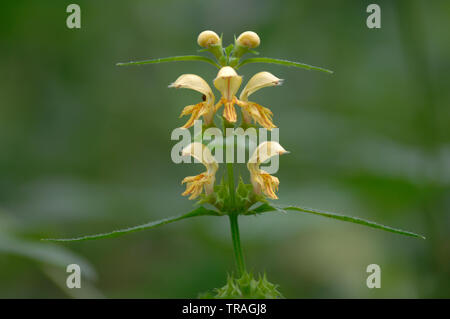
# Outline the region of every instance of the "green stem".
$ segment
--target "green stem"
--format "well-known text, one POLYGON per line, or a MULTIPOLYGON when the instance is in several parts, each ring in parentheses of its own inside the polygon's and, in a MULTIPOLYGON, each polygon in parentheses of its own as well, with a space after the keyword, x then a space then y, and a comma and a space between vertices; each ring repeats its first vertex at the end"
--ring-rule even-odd
MULTIPOLYGON (((246 269, 241 246, 239 230, 238 221, 238 217, 239 213, 236 209, 235 191, 234 174, 234 170, 233 163, 226 163, 228 179, 228 183, 231 202, 231 208, 229 212, 230 225, 234 252, 238 271, 238 275, 241 276, 246 272, 246 269)), ((226 131, 225 118, 223 124, 223 128, 224 134, 226 131)), ((224 151, 226 155, 226 148, 224 143, 224 151)))
POLYGON ((238 222, 238 213, 235 209, 235 197, 234 174, 233 163, 227 163, 229 189, 233 210, 229 214, 230 223, 232 239, 234 252, 239 276, 242 276, 246 271, 240 239, 239 229, 238 222))
POLYGON ((230 195, 233 209, 234 209, 235 205, 235 194, 234 175, 234 171, 233 164, 231 163, 227 163, 228 180, 229 190, 230 195))
POLYGON ((231 231, 232 238, 235 257, 238 270, 238 275, 241 276, 246 272, 246 269, 241 246, 240 239, 238 221, 238 214, 236 213, 232 213, 229 215, 231 231))

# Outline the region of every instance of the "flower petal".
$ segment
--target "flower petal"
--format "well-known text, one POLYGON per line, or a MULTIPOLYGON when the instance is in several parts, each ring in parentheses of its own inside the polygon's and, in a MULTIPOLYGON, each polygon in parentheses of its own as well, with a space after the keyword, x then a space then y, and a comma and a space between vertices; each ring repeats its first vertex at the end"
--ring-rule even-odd
POLYGON ((225 66, 220 69, 214 81, 215 86, 222 94, 222 95, 226 100, 231 101, 236 94, 242 82, 242 77, 237 74, 233 68, 229 66, 225 66))
POLYGON ((230 102, 228 101, 224 102, 224 106, 223 117, 229 122, 233 123, 237 121, 237 116, 236 111, 234 105, 234 100, 230 102))
POLYGON ((206 100, 207 104, 214 103, 214 95, 210 87, 206 81, 198 75, 192 74, 184 74, 179 76, 176 81, 169 85, 170 88, 186 88, 194 90, 201 93, 206 96, 206 100))
POLYGON ((180 115, 180 118, 186 115, 192 114, 191 115, 191 116, 187 122, 181 127, 186 129, 194 125, 194 122, 200 118, 200 117, 205 115, 208 111, 207 106, 205 102, 203 102, 193 105, 189 105, 185 107, 180 115))
POLYGON ((194 142, 185 147, 182 151, 182 156, 188 156, 188 155, 193 157, 202 163, 207 169, 209 173, 214 175, 218 169, 218 165, 216 160, 212 154, 208 147, 203 144, 198 142, 194 142))
POLYGON ((287 152, 278 142, 272 141, 265 141, 260 144, 254 152, 252 156, 250 158, 248 162, 248 166, 250 170, 253 165, 257 167, 262 163, 269 159, 270 158, 276 155, 281 155, 287 153, 287 152))
POLYGON ((190 195, 189 199, 191 200, 194 199, 200 195, 204 186, 206 190, 209 184, 210 185, 214 183, 214 179, 215 179, 214 175, 211 175, 206 172, 205 172, 195 176, 189 176, 183 179, 182 184, 187 183, 186 189, 182 194, 182 196, 185 196, 190 195))
POLYGON ((182 151, 182 155, 185 156, 189 155, 195 158, 203 163, 207 169, 207 171, 195 176, 189 176, 183 179, 182 183, 186 183, 186 190, 182 194, 183 196, 190 195, 189 199, 194 199, 199 196, 204 188, 207 195, 212 193, 214 191, 215 175, 218 168, 218 164, 214 157, 211 153, 208 147, 198 142, 194 142, 185 147, 182 151))
POLYGON ((282 84, 283 80, 276 77, 269 72, 264 71, 256 74, 249 80, 247 84, 242 91, 240 96, 240 100, 247 101, 249 96, 259 89, 270 86, 277 86, 282 84))
POLYGON ((288 152, 277 142, 271 141, 267 141, 260 144, 257 148, 254 153, 249 160, 247 166, 250 172, 251 180, 253 187, 255 193, 259 194, 264 193, 268 197, 272 199, 278 199, 276 192, 278 191, 279 181, 277 177, 271 175, 265 171, 259 168, 259 165, 271 157, 276 155, 280 155, 288 152))
POLYGON ((252 102, 238 101, 237 104, 242 107, 243 120, 248 123, 250 123, 252 119, 259 124, 265 128, 269 130, 276 127, 272 122, 272 118, 273 114, 269 109, 262 106, 256 103, 252 102))
POLYGON ((280 183, 278 178, 269 174, 263 170, 260 170, 259 174, 259 178, 258 178, 262 192, 267 196, 272 199, 278 199, 276 192, 278 191, 279 183, 280 183))

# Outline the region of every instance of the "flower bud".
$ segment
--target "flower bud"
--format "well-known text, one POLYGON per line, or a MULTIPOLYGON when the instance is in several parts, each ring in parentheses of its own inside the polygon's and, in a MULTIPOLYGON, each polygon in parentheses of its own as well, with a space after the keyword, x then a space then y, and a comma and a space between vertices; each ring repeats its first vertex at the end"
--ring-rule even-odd
POLYGON ((213 45, 217 45, 220 44, 220 39, 218 35, 214 32, 209 30, 207 30, 200 33, 197 40, 199 46, 203 47, 208 48, 213 45))
POLYGON ((260 39, 258 35, 254 32, 250 31, 246 31, 241 34, 240 35, 237 39, 237 43, 242 46, 250 48, 255 48, 259 46, 260 44, 260 39))

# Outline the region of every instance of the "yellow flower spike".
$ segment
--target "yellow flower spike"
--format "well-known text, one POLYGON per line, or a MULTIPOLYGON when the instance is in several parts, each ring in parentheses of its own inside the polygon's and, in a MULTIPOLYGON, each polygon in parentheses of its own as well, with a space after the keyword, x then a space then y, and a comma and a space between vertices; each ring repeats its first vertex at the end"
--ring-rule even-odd
POLYGON ((181 113, 180 117, 191 114, 190 118, 182 128, 188 128, 192 126, 196 120, 203 116, 205 124, 208 125, 212 123, 215 110, 214 105, 215 97, 210 87, 205 80, 198 76, 194 74, 182 74, 176 81, 169 85, 170 88, 185 88, 194 90, 203 94, 204 98, 204 101, 194 105, 190 105, 185 107, 181 113))
POLYGON ((200 33, 197 40, 198 45, 205 48, 208 48, 213 45, 217 45, 221 43, 219 36, 213 31, 207 30, 200 33))
POLYGON ((220 69, 214 81, 215 87, 221 92, 222 96, 220 100, 215 107, 215 112, 224 103, 224 109, 223 116, 230 122, 237 122, 237 115, 233 104, 237 104, 237 99, 235 96, 242 82, 242 77, 238 75, 234 69, 229 66, 225 66, 220 69))
POLYGON ((251 181, 256 194, 264 193, 268 197, 272 199, 278 199, 276 193, 278 190, 279 183, 279 179, 271 175, 265 171, 259 168, 260 164, 264 162, 270 158, 276 155, 281 155, 288 152, 277 142, 272 141, 268 142, 267 141, 260 144, 255 151, 249 160, 247 166, 250 172, 251 181))
POLYGON ((185 147, 182 151, 182 156, 191 156, 199 161, 206 167, 207 171, 195 176, 189 176, 183 179, 182 184, 186 183, 186 190, 182 194, 182 196, 190 195, 189 199, 192 200, 199 196, 204 188, 207 195, 213 193, 214 189, 215 175, 218 169, 218 164, 208 147, 198 142, 194 142, 185 147))
POLYGON ((276 77, 272 74, 268 72, 264 71, 256 74, 249 80, 247 84, 242 91, 240 96, 240 100, 237 104, 242 107, 243 118, 246 123, 250 123, 252 119, 259 124, 269 130, 276 127, 272 122, 272 113, 269 109, 262 106, 256 103, 248 101, 248 97, 256 91, 262 88, 272 86, 278 86, 282 84, 283 80, 276 77))
POLYGON ((260 39, 258 35, 255 32, 251 31, 246 31, 239 35, 239 36, 236 41, 239 45, 250 48, 255 48, 259 46, 260 44, 260 39))

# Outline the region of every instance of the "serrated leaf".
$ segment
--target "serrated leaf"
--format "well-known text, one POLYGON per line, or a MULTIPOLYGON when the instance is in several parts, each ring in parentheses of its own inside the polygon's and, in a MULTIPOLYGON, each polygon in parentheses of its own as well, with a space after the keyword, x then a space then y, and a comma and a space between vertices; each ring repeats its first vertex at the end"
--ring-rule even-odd
POLYGON ((321 216, 358 224, 398 234, 418 238, 425 239, 425 237, 421 235, 412 232, 399 229, 384 225, 380 224, 357 217, 348 216, 329 212, 321 211, 315 209, 295 206, 288 206, 280 209, 286 210, 290 210, 308 213, 321 216))
POLYGON ((246 64, 253 63, 262 63, 277 64, 281 65, 290 66, 311 70, 322 71, 331 74, 335 73, 333 71, 320 67, 310 65, 298 62, 291 61, 280 59, 264 57, 255 57, 253 58, 245 59, 236 66, 236 70, 237 69, 246 64))
POLYGON ((152 59, 148 60, 136 61, 125 62, 117 63, 116 66, 142 65, 147 64, 155 64, 169 62, 190 61, 199 61, 208 63, 213 65, 218 68, 220 68, 220 66, 213 60, 207 57, 194 55, 186 55, 184 56, 177 56, 162 58, 152 59))
POLYGON ((47 239, 42 239, 43 241, 58 242, 71 242, 91 240, 115 237, 134 232, 144 230, 150 229, 170 223, 182 220, 188 218, 200 216, 219 216, 219 213, 213 210, 207 209, 201 206, 188 213, 181 215, 167 218, 132 227, 127 228, 106 233, 82 236, 73 238, 47 239))

